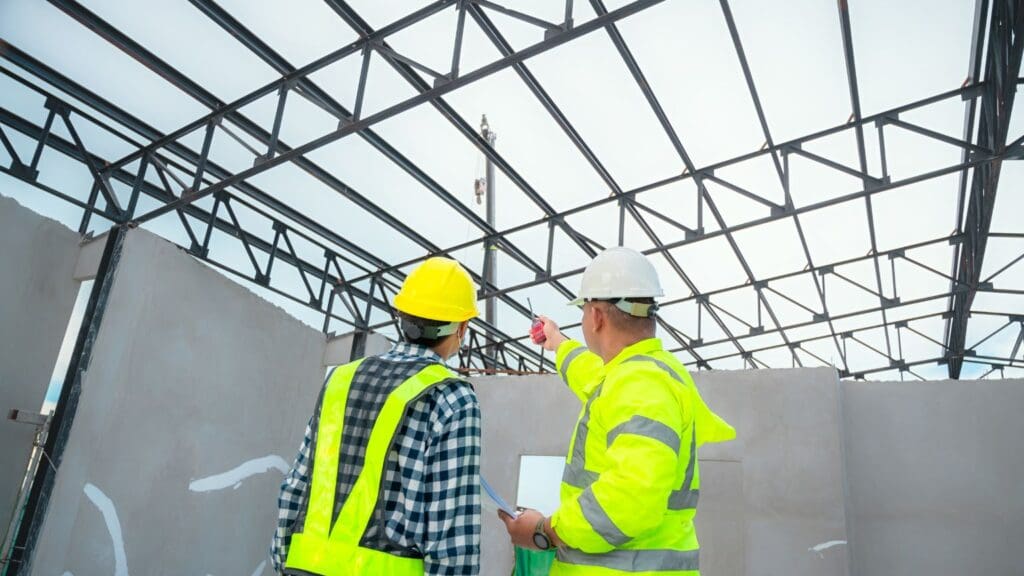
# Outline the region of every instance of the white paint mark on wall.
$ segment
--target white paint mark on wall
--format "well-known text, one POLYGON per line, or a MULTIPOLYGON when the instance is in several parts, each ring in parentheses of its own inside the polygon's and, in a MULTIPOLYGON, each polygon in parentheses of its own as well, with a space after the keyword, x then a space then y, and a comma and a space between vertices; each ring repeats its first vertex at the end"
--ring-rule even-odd
POLYGON ((241 481, 249 477, 267 472, 271 469, 277 469, 283 474, 287 474, 291 467, 282 457, 275 455, 269 455, 264 457, 250 460, 228 471, 189 482, 189 490, 195 492, 204 492, 224 489, 229 487, 236 489, 241 485, 241 481))
POLYGON ((114 576, 128 576, 127 561, 121 527, 113 502, 98 488, 90 483, 85 483, 84 492, 91 502, 100 510, 112 541, 115 567, 114 576))
POLYGON ((848 541, 842 540, 833 540, 831 541, 823 542, 816 545, 808 549, 809 552, 817 553, 819 557, 824 557, 823 552, 831 548, 839 546, 846 545, 848 541))

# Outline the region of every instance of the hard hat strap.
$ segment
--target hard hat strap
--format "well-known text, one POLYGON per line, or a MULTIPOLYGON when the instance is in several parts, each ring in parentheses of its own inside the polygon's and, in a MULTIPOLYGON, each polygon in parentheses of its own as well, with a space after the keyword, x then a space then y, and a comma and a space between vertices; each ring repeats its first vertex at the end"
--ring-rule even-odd
POLYGON ((632 316, 639 317, 650 317, 655 316, 659 307, 657 303, 645 303, 631 302, 624 298, 612 302, 615 307, 632 316))
POLYGON ((424 326, 413 322, 403 318, 401 321, 401 328, 404 334, 411 340, 417 340, 422 338, 430 340, 434 340, 454 334, 457 332, 460 322, 454 322, 438 326, 424 326))

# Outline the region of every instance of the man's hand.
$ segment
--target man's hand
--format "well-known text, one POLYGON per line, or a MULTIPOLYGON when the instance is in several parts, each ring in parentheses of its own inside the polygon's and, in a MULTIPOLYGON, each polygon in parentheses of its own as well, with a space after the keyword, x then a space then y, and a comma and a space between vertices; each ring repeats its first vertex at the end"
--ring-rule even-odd
POLYGON ((543 330, 546 341, 541 345, 545 350, 556 351, 560 345, 568 339, 565 335, 561 333, 559 327, 554 321, 547 317, 542 315, 537 318, 543 322, 543 330))
POLYGON ((533 541, 533 536, 538 522, 545 518, 539 511, 531 509, 525 509, 517 517, 513 517, 502 511, 498 512, 500 518, 505 524, 512 544, 519 547, 534 550, 539 550, 533 541))

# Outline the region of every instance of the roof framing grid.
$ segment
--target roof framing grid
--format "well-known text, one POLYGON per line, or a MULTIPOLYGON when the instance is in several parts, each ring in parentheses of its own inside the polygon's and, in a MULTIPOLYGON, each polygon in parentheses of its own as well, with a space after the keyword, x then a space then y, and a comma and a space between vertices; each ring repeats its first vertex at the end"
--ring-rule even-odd
MULTIPOLYGON (((83 234, 105 224, 145 227, 170 214, 180 223, 186 249, 196 257, 322 316, 324 332, 339 327, 365 333, 394 326, 389 301, 408 268, 428 256, 493 245, 533 277, 489 284, 474 271, 482 299, 497 299, 519 317, 530 317, 524 293, 541 286, 568 300, 574 293, 566 282, 581 273, 585 262, 566 270, 552 265, 552 254, 569 249, 590 257, 606 247, 569 221, 612 206, 618 213, 617 243, 624 243, 627 228, 639 230, 647 254, 660 259, 689 293, 669 295, 659 322, 673 350, 689 356, 698 368, 772 366, 835 365, 843 378, 892 371, 909 374, 923 364, 947 363, 950 377, 958 378, 963 363, 989 362, 989 372, 1020 368, 1020 337, 1008 341, 1006 352, 992 353, 989 337, 969 346, 966 326, 971 315, 1003 315, 1009 328, 1019 328, 1020 317, 1011 311, 972 309, 976 294, 1019 295, 1020 289, 994 285, 991 280, 1021 260, 1017 258, 983 280, 982 268, 1002 161, 1021 157, 1021 139, 1008 132, 1021 58, 1022 11, 1010 0, 977 0, 968 80, 961 86, 871 115, 862 114, 849 8, 845 0, 836 1, 851 113, 849 121, 782 142, 774 140, 738 23, 728 0, 718 3, 764 142, 762 148, 702 166, 695 162, 619 26, 662 0, 636 0, 609 11, 602 0, 590 0, 591 19, 569 0, 557 22, 484 0, 437 0, 376 29, 347 1, 324 2, 359 38, 298 68, 214 0, 190 0, 192 6, 280 76, 228 103, 120 29, 73 0, 49 0, 51 4, 209 110, 166 134, 13 45, 2 46, 3 74, 45 97, 45 123, 27 120, 27 111, 0 107, 0 143, 10 159, 0 172, 80 208, 83 234), (529 60, 587 36, 606 36, 682 166, 680 173, 624 189, 582 130, 531 69, 529 60), (559 210, 501 153, 479 134, 447 97, 464 87, 504 71, 513 73, 605 188, 603 196, 559 210), (376 131, 375 126, 424 104, 435 111, 541 213, 541 217, 508 227, 491 226, 436 178, 376 131), (310 153, 352 135, 362 140, 454 214, 474 233, 468 241, 445 245, 438 243, 309 157, 310 153), (422 253, 389 260, 290 203, 280 192, 254 183, 257 177, 287 164, 300 169, 322 186, 357 206, 422 253), (956 175, 961 197, 956 229, 948 235, 879 248, 876 198, 956 175), (828 209, 863 202, 870 249, 863 257, 816 259, 806 223, 828 209), (781 223, 793 226, 802 268, 759 275, 737 236, 781 223), (391 38, 443 12, 455 18, 450 66, 438 71, 392 45, 391 38), (891 173, 885 135, 895 129, 960 150, 960 161, 932 169, 891 173), (741 271, 740 282, 708 289, 685 261, 684 251, 722 241, 741 271), (794 159, 859 182, 857 190, 804 202, 794 200, 791 184, 794 159), (302 142, 285 143, 282 131, 290 98, 300 98, 338 121, 328 133, 302 142), (40 156, 47 149, 85 165, 93 183, 82 198, 42 182, 40 156), (370 57, 380 58, 413 91, 411 96, 368 114, 364 100, 373 75, 370 57), (355 104, 348 108, 314 79, 313 74, 345 58, 359 61, 355 104), (907 120, 908 114, 963 100, 964 132, 956 138, 907 120), (695 197, 676 201, 695 203, 696 224, 647 205, 650 194, 684 183, 696 187, 695 197), (103 158, 91 151, 76 126, 83 122, 97 126, 133 151, 116 158, 103 158), (783 194, 781 202, 759 186, 734 182, 728 170, 765 161, 783 194), (214 140, 228 137, 250 151, 252 165, 233 172, 211 153, 214 140), (468 69, 465 37, 470 26, 491 44, 499 58, 468 69), (536 27, 538 41, 525 47, 513 47, 494 14, 536 27), (854 166, 814 149, 814 143, 838 135, 856 142, 854 166), (897 277, 910 272, 937 275, 946 286, 908 297, 897 277), (730 222, 722 207, 728 193, 743 197, 760 211, 756 217, 730 222), (273 120, 263 123, 246 114, 247 106, 263 98, 275 101, 273 120), (513 239, 524 232, 547 236, 546 254, 532 254, 513 239), (211 249, 212 239, 231 237, 240 242, 240 258, 227 258, 211 249), (953 269, 946 275, 925 254, 944 247, 952 253, 953 269), (852 309, 836 307, 836 290, 851 290, 867 299, 852 309), (36 142, 32 157, 20 157, 7 132, 36 142), (852 346, 870 351, 876 364, 856 363, 847 355, 852 346), (940 350, 904 352, 904 337, 923 341, 940 350), (878 157, 871 158, 864 129, 874 127, 878 157), (787 292, 786 282, 804 282, 810 289, 803 296, 787 292), (947 323, 943 335, 922 327, 934 321, 947 323), (282 269, 300 280, 287 287, 280 282, 282 269), (870 281, 853 273, 859 265, 870 267, 870 281), (54 125, 65 126, 70 139, 54 133, 54 125), (693 321, 681 321, 684 309, 696 312, 693 321), (751 303, 741 311, 736 299, 751 303)), ((544 370, 552 364, 522 337, 477 319, 459 362, 464 369, 544 370)), ((1023 239, 1012 230, 1000 237, 1023 239)))

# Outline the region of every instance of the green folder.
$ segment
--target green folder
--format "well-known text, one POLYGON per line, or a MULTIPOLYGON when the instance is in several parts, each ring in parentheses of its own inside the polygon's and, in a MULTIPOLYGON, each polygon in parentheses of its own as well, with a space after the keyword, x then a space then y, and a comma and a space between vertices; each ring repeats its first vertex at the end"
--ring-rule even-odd
POLYGON ((515 547, 515 566, 513 572, 513 576, 546 576, 550 573, 550 568, 555 557, 555 550, 537 551, 515 547))

